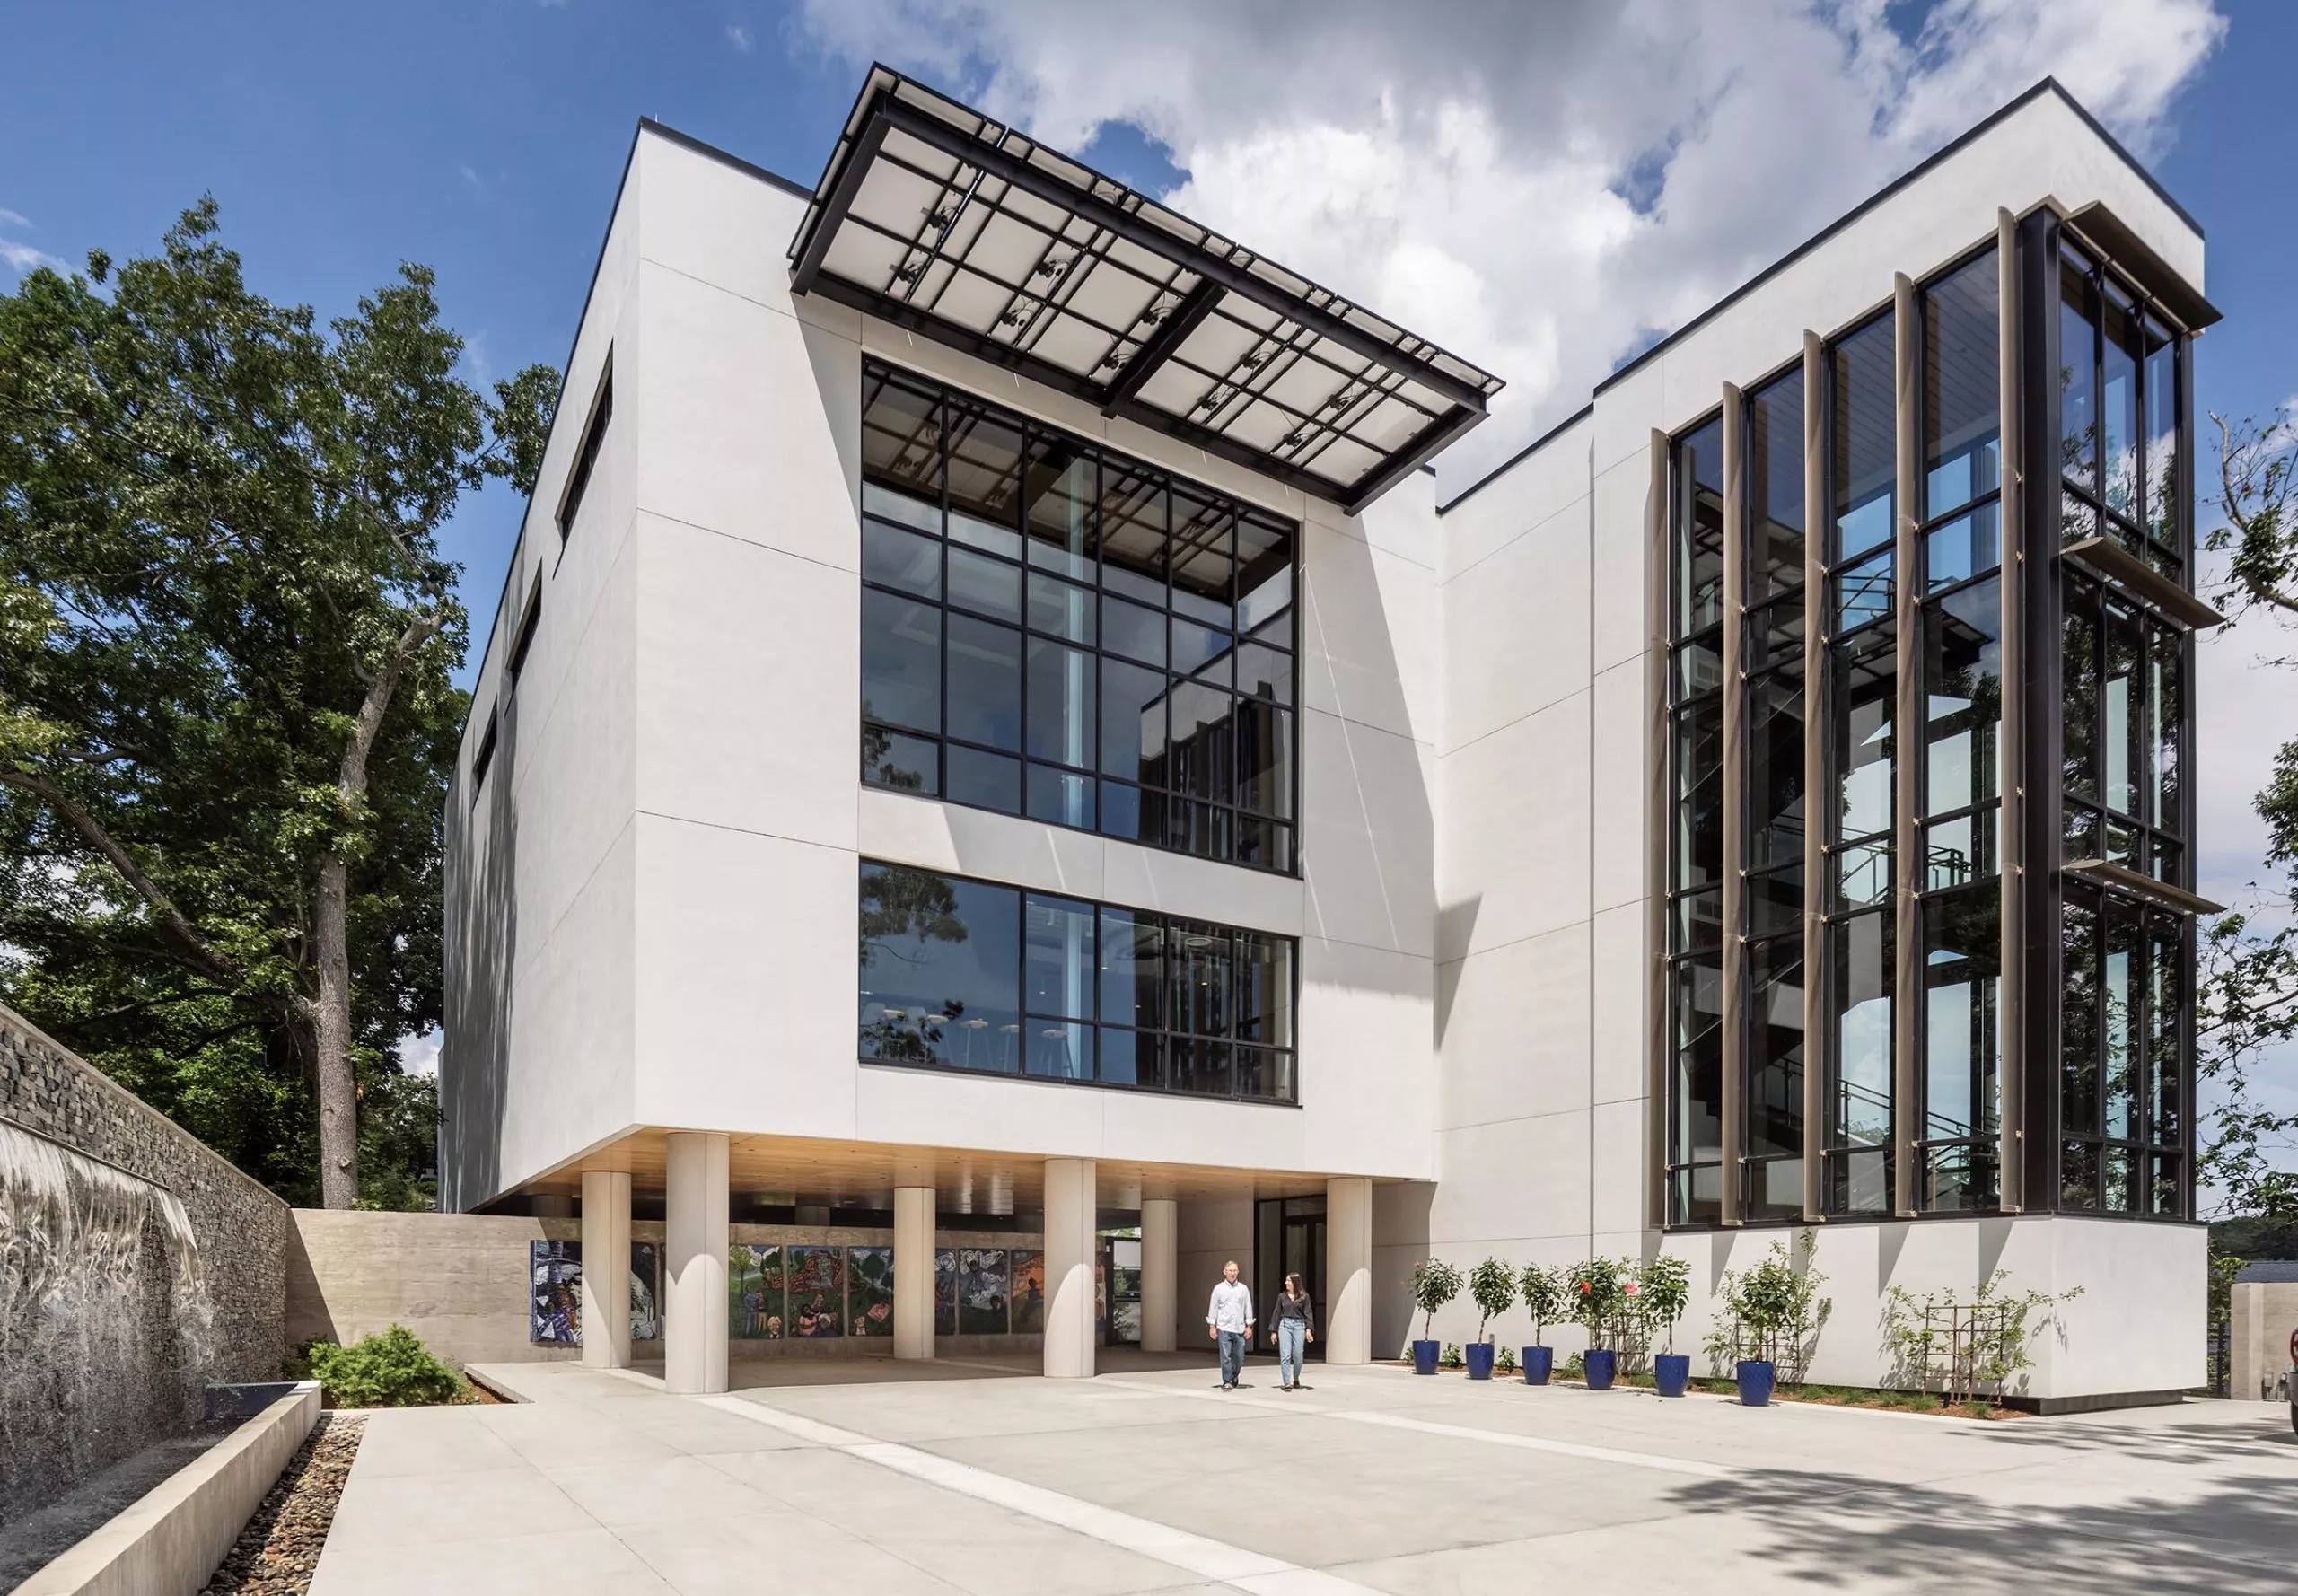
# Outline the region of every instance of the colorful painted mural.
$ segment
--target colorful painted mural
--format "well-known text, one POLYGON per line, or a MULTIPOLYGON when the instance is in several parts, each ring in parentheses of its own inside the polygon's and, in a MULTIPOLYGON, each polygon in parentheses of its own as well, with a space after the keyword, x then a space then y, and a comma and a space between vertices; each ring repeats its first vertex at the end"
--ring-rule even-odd
POLYGON ((1015 1250, 1010 1253, 1010 1329, 1014 1333, 1039 1333, 1044 1330, 1045 1303, 1044 1255, 1041 1251, 1015 1250))
POLYGON ((1009 1288, 1007 1251, 1003 1249, 960 1249, 957 1259, 957 1334, 1006 1334, 1009 1330, 1007 1299, 1009 1288))
POLYGON ((775 1244, 735 1243, 729 1249, 729 1335, 738 1340, 779 1340, 785 1334, 784 1249, 775 1244))
POLYGON ((846 1249, 846 1305, 848 1334, 855 1337, 891 1337, 893 1328, 894 1277, 894 1249, 883 1246, 864 1246, 846 1249))
POLYGON ((533 1241, 530 1242, 531 1344, 579 1345, 581 1340, 580 1241, 533 1241))
POLYGON ((634 1342, 659 1341, 662 1337, 660 1244, 652 1242, 631 1243, 631 1280, 629 1289, 630 1335, 634 1342))
POLYGON ((937 1335, 955 1335, 957 1327, 957 1290, 958 1272, 957 1251, 953 1249, 937 1249, 934 1257, 934 1328, 937 1335))
POLYGON ((842 1249, 822 1246, 797 1246, 785 1249, 786 1292, 789 1333, 800 1338, 834 1338, 844 1335, 845 1274, 842 1249))

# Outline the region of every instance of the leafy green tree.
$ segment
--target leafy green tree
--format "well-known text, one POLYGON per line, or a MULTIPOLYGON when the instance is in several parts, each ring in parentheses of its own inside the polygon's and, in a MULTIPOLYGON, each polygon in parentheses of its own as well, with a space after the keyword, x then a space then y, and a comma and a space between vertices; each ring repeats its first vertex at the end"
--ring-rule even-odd
POLYGON ((197 1129, 241 1125, 218 1143, 273 1184, 293 1189, 311 1161, 289 1137, 287 1116, 315 1102, 318 1197, 336 1208, 359 1198, 360 1090, 390 1092, 394 1040, 439 1018, 443 794, 467 702, 449 679, 466 649, 467 621, 436 535, 466 494, 497 478, 531 492, 557 389, 555 373, 531 366, 484 398, 457 376, 462 341, 441 322, 430 270, 414 265, 331 323, 251 291, 208 199, 182 215, 156 255, 121 265, 92 252, 84 276, 36 270, 0 301, 0 995, 197 1129))
MULTIPOLYGON (((2298 1116, 2262 1107, 2251 1087, 2250 1072, 2264 1056, 2298 1041, 2298 922, 2259 925, 2250 915, 2232 914, 2215 921, 2202 938, 2197 1074, 2214 1086, 2221 1105, 2202 1136, 2197 1164, 2197 1179, 2221 1190, 2226 1213, 2298 1223, 2298 1178, 2284 1158, 2298 1136, 2298 1116)), ((2220 477, 2215 505, 2224 520, 2206 539, 2206 548, 2229 554, 2229 610, 2236 625, 2298 628, 2298 422, 2286 412, 2269 420, 2233 419, 2212 414, 2218 434, 2220 477)), ((2272 776, 2253 802, 2267 829, 2267 864, 2288 868, 2289 908, 2298 916, 2298 739, 2276 750, 2272 776)), ((2291 670, 2298 660, 2270 661, 2270 668, 2291 670)))
POLYGON ((1488 1257, 1469 1271, 1467 1285, 1471 1298, 1478 1305, 1480 1317, 1476 1339, 1480 1343, 1489 1339, 1486 1329, 1491 1320, 1505 1311, 1516 1299, 1516 1278, 1509 1265, 1495 1257, 1488 1257))

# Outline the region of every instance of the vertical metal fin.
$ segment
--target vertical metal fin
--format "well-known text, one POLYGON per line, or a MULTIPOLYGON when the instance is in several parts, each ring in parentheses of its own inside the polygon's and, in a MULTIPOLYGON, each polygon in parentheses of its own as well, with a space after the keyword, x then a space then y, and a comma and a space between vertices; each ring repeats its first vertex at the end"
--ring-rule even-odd
POLYGON ((1746 588, 1746 417, 1741 390, 1727 381, 1723 388, 1723 487, 1724 512, 1722 679, 1723 792, 1721 1063, 1721 1151, 1719 1218, 1725 1226, 1742 1223, 1741 1200, 1745 1054, 1744 1023, 1746 966, 1744 908, 1746 717, 1742 658, 1746 588))
POLYGON ((2010 1213, 2022 1209, 2023 1191, 2026 968, 2024 906, 2026 896, 2026 670, 2023 613, 2025 596, 2023 477, 2024 464, 2020 384, 2022 311, 2016 220, 2006 207, 1997 216, 2000 503, 2001 702, 1997 766, 2002 807, 1997 830, 2001 844, 2000 992, 1997 1020, 1998 1206, 2010 1213))
POLYGON ((1826 571, 1828 507, 1825 444, 1827 421, 1824 343, 1815 331, 1803 333, 1803 514, 1805 543, 1803 806, 1804 810, 1802 969, 1803 972, 1802 1210, 1807 1223, 1824 1219, 1823 1177, 1826 1050, 1823 1041, 1826 1019, 1825 919, 1826 905, 1825 855, 1831 802, 1826 798, 1826 713, 1829 701, 1826 571))
POLYGON ((1896 427, 1895 556, 1894 899, 1895 920, 1893 1146, 1894 1211, 1902 1217, 1916 1213, 1918 1188, 1914 1159, 1920 1078, 1916 1054, 1924 970, 1920 953, 1918 895, 1924 877, 1918 836, 1918 775, 1925 725, 1919 607, 1921 550, 1916 504, 1920 449, 1920 328, 1915 284, 1904 274, 1896 274, 1894 290, 1896 427))
POLYGON ((1647 1223, 1655 1228, 1668 1223, 1666 1187, 1669 1155, 1671 1038, 1667 982, 1669 968, 1669 837, 1674 808, 1669 754, 1671 737, 1668 712, 1671 578, 1670 440, 1656 427, 1650 434, 1650 468, 1646 522, 1647 594, 1646 712, 1646 875, 1647 934, 1646 1042, 1647 1058, 1646 1186, 1647 1223))

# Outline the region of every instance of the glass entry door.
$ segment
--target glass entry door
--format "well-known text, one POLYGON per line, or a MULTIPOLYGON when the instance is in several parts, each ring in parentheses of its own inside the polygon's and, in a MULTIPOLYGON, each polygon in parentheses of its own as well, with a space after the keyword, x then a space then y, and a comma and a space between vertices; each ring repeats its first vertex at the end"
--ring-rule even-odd
POLYGON ((1306 1356, 1320 1360, 1323 1355, 1324 1287, 1326 1267, 1326 1200, 1322 1195, 1256 1202, 1254 1304, 1258 1318, 1252 1352, 1272 1356, 1275 1349, 1267 1338, 1274 1325, 1274 1302, 1288 1273, 1299 1273, 1313 1305, 1319 1339, 1306 1346, 1306 1356))

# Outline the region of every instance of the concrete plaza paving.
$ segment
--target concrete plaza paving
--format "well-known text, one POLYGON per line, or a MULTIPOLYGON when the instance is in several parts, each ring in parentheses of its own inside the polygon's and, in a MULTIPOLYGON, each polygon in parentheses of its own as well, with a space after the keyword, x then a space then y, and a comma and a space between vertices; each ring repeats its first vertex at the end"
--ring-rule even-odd
POLYGON ((1803 1588, 1887 1592, 2286 1592, 2298 1588, 2298 1446, 2283 1406, 2206 1402, 2100 1416, 1986 1424, 1793 1405, 1747 1410, 1722 1399, 1421 1379, 1396 1368, 1311 1370, 1312 1390, 1286 1394, 1257 1362, 1245 1391, 1219 1393, 1210 1363, 1118 1357, 1098 1380, 1053 1382, 990 1363, 789 1362, 736 1368, 737 1390, 723 1398, 675 1398, 645 1372, 593 1373, 568 1364, 494 1365, 481 1372, 524 1399, 517 1405, 380 1413, 371 1419, 312 1589, 314 1596, 388 1592, 597 1593, 803 1592, 1138 1593, 1242 1591, 1269 1596, 1661 1590, 1715 1593, 1803 1588))

